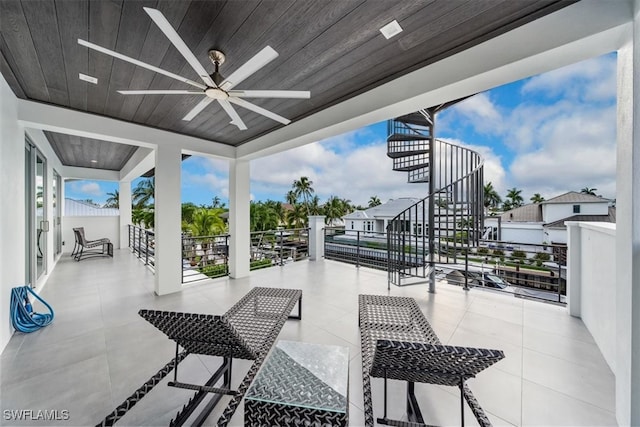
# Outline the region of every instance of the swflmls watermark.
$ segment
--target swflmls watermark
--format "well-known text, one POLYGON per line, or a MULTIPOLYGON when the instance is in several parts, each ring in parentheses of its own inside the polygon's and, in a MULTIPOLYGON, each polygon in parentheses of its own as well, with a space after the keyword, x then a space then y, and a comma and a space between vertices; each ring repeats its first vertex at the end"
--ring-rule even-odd
POLYGON ((10 410, 8 409, 3 411, 3 419, 6 421, 66 421, 70 419, 70 415, 69 410, 45 409, 34 410, 32 409, 26 409, 10 410))

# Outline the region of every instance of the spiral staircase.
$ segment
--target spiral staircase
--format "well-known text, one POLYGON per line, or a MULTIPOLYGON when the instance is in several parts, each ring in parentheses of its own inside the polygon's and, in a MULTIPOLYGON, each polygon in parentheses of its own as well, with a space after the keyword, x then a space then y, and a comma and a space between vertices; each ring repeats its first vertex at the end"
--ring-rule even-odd
POLYGON ((477 246, 483 230, 483 159, 477 152, 435 138, 435 121, 437 113, 462 100, 458 100, 416 112, 388 121, 387 155, 393 160, 393 170, 407 172, 409 183, 427 184, 427 196, 389 221, 387 227, 387 242, 388 282, 398 286, 422 282, 428 279, 430 292, 435 292, 435 264, 465 264, 466 255, 472 247, 477 246))

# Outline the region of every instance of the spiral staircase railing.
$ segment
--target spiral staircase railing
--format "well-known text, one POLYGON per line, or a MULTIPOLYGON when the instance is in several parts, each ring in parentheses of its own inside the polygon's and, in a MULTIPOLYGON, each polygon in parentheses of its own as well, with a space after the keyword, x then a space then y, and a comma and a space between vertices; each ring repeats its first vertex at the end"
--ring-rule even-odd
POLYGON ((440 105, 388 121, 388 156, 392 158, 394 170, 407 172, 409 183, 426 183, 428 188, 426 197, 397 215, 387 224, 387 247, 388 283, 399 286, 428 280, 430 292, 435 291, 435 264, 464 262, 461 258, 472 246, 477 246, 482 234, 484 214, 483 158, 476 152, 465 147, 434 138, 435 114, 444 107, 440 105))

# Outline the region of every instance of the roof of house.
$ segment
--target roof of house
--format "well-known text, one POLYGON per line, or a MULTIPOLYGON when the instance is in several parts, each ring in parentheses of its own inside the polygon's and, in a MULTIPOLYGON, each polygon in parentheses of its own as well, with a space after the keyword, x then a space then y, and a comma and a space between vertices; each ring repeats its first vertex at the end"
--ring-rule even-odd
POLYGON ((355 211, 343 217, 345 219, 386 218, 392 218, 394 217, 409 207, 417 203, 421 199, 413 198, 400 198, 396 199, 392 199, 385 203, 374 207, 369 208, 363 211, 355 211))
POLYGON ((540 204, 549 204, 572 203, 609 203, 610 200, 602 197, 573 191, 571 191, 564 194, 555 197, 545 201, 540 204))
POLYGON ((105 208, 89 203, 68 198, 65 197, 64 216, 119 216, 119 208, 105 208))
POLYGON ((609 207, 608 214, 604 215, 575 215, 562 219, 546 224, 545 223, 545 227, 552 228, 559 228, 563 229, 566 228, 565 221, 573 221, 596 222, 605 222, 616 223, 616 207, 609 207))
POLYGON ((502 222, 543 222, 541 204, 531 204, 527 204, 520 207, 509 210, 500 215, 502 222))

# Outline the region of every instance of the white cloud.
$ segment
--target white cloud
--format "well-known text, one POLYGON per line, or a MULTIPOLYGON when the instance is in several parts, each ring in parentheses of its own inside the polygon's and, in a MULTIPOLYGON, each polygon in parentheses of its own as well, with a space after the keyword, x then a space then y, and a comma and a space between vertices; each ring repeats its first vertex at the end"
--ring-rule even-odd
POLYGON ((616 54, 609 54, 570 65, 556 70, 532 77, 522 87, 522 94, 541 94, 548 97, 561 96, 565 98, 595 101, 612 99, 616 94, 616 54))
POLYGON ((492 134, 501 133, 504 127, 503 119, 503 115, 491 99, 489 93, 485 92, 469 98, 452 107, 452 111, 459 120, 469 122, 475 130, 481 133, 492 134))
POLYGON ((608 197, 615 197, 616 161, 616 134, 615 105, 604 109, 582 107, 547 122, 540 128, 537 138, 537 149, 523 154, 514 159, 510 171, 515 185, 524 188, 524 193, 541 192, 546 198, 571 190, 579 190, 585 187, 598 187, 598 193, 608 197))
POLYGON ((89 181, 77 181, 71 183, 71 187, 73 191, 84 194, 88 196, 99 197, 103 196, 104 194, 103 190, 97 182, 89 181))

